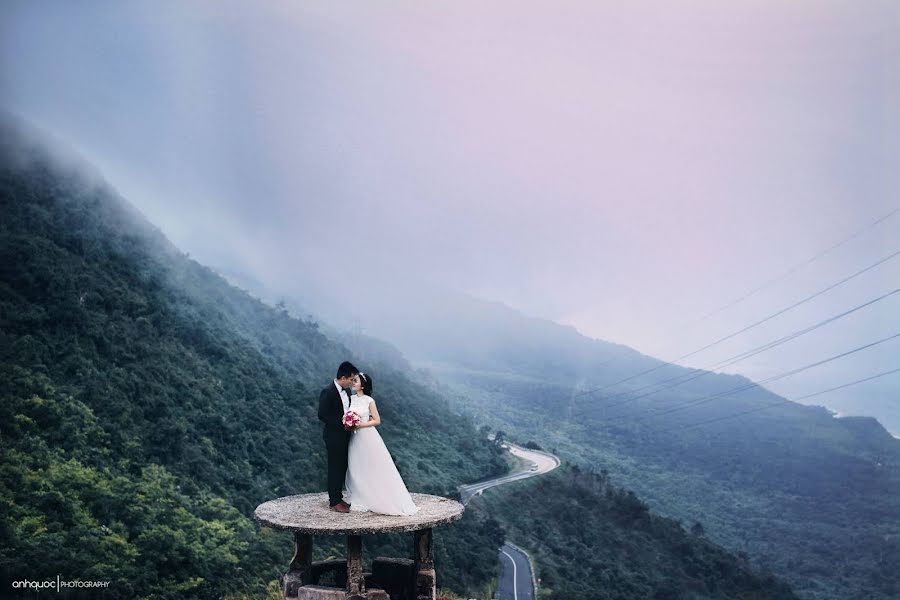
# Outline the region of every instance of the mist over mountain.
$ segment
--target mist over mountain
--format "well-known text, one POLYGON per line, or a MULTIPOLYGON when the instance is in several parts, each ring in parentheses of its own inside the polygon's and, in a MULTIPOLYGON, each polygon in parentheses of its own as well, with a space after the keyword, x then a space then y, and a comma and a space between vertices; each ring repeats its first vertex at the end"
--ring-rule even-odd
MULTIPOLYGON (((111 582, 99 597, 254 598, 281 595, 274 578, 290 556, 290 536, 254 525, 249 516, 256 505, 275 496, 322 489, 325 459, 315 412, 318 386, 330 379, 336 362, 349 357, 377 375, 384 436, 410 489, 453 496, 456 484, 506 472, 502 451, 453 399, 454 390, 411 364, 392 344, 359 332, 346 332, 290 315, 286 303, 265 304, 182 253, 94 171, 82 173, 78 156, 62 159, 23 122, 0 122, 0 204, 4 217, 0 230, 0 341, 3 453, 0 499, 10 509, 0 534, 4 595, 12 580, 77 577, 111 582)), ((611 485, 604 474, 602 507, 615 524, 595 530, 598 544, 622 546, 624 551, 584 566, 617 572, 604 587, 617 598, 641 599, 651 589, 666 597, 725 598, 734 593, 775 600, 796 598, 784 582, 673 523, 650 514, 634 493, 611 485), (635 565, 628 549, 635 544, 666 561, 635 565)), ((505 541, 504 525, 519 522, 517 514, 474 503, 461 521, 436 533, 435 551, 442 588, 469 596, 488 597, 498 570, 496 549, 505 541)), ((556 503, 568 501, 556 485, 536 502, 529 519, 549 531, 557 548, 580 544, 556 523, 556 503)), ((548 598, 589 599, 594 593, 574 576, 571 587, 546 555, 540 569, 555 586, 548 598)), ((365 539, 366 555, 404 555, 412 540, 398 534, 365 539)), ((326 537, 317 543, 319 557, 342 553, 341 543, 326 537)))
POLYGON ((702 522, 709 538, 786 578, 802 597, 833 600, 892 597, 900 585, 893 571, 900 572, 900 443, 874 417, 834 417, 829 409, 792 402, 742 376, 673 366, 623 345, 587 338, 571 327, 529 317, 503 305, 426 284, 392 287, 389 293, 344 290, 339 282, 329 285, 298 284, 299 277, 272 287, 258 286, 259 294, 282 299, 300 312, 313 309, 348 336, 375 336, 391 343, 416 366, 447 386, 458 407, 522 442, 532 440, 587 469, 606 469, 614 479, 637 491, 655 512, 688 522, 702 522))
MULTIPOLYGON (((697 368, 672 364, 619 343, 588 337, 572 326, 526 315, 500 302, 484 300, 432 282, 389 278, 386 274, 361 269, 360 282, 352 283, 335 273, 299 272, 293 277, 275 279, 255 277, 237 268, 224 268, 225 275, 273 302, 281 300, 289 303, 298 314, 315 313, 337 330, 361 332, 394 343, 414 364, 440 370, 474 369, 480 371, 514 372, 544 382, 564 382, 574 394, 611 385, 623 377, 653 369, 651 373, 610 390, 608 394, 621 394, 631 389, 684 376, 697 368)), ((820 396, 808 402, 820 403, 841 416, 877 413, 886 429, 900 433, 900 417, 888 377, 862 391, 851 389, 835 391, 840 395, 832 407, 833 394, 820 396)), ((832 386, 836 377, 842 377, 841 383, 859 378, 856 365, 850 368, 839 362, 820 370, 771 384, 796 390, 795 397, 832 386)), ((697 382, 687 381, 674 393, 722 391, 752 380, 736 372, 740 364, 715 370, 697 382)), ((862 355, 856 363, 869 361, 866 374, 891 368, 889 347, 874 349, 874 356, 862 355)), ((784 398, 769 387, 746 392, 775 399, 784 398)), ((741 350, 754 347, 760 342, 754 339, 736 347, 741 350)), ((799 359, 793 356, 780 370, 787 371, 799 359)), ((824 346, 814 358, 827 358, 824 346)), ((762 340, 766 342, 786 332, 782 331, 762 340)), ((874 333, 884 335, 891 331, 883 329, 874 333)))
MULTIPOLYGON (((323 334, 316 322, 291 317, 284 308, 267 305, 186 256, 96 174, 83 175, 75 162, 62 162, 18 122, 0 126, 0 266, 0 410, 3 452, 0 498, 8 510, 0 534, 0 567, 4 597, 12 593, 11 580, 80 579, 111 581, 104 597, 256 598, 275 589, 273 568, 280 572, 292 556, 290 535, 256 526, 251 513, 259 503, 276 497, 325 489, 325 457, 317 411, 318 391, 331 380, 340 360, 360 360, 354 351, 323 334)), ((401 362, 390 365, 376 363, 384 437, 407 484, 415 491, 452 495, 458 484, 506 472, 502 453, 476 430, 475 424, 401 362)), ((462 521, 437 533, 442 583, 461 592, 485 587, 496 571, 496 547, 504 541, 501 528, 487 515, 471 510, 462 521)), ((366 540, 367 554, 406 555, 411 543, 408 534, 366 540)), ((342 551, 340 541, 324 538, 316 549, 319 556, 342 551)))
MULTIPOLYGON (((732 4, 687 9, 661 2, 653 7, 574 1, 560 7, 550 2, 435 5, 408 12, 327 4, 249 5, 203 1, 175 6, 161 14, 150 4, 6 2, 0 87, 3 106, 42 124, 89 155, 114 185, 180 248, 219 273, 244 273, 321 308, 335 296, 375 295, 377 301, 402 305, 406 286, 445 289, 503 303, 519 312, 574 326, 588 337, 622 343, 667 361, 754 321, 897 250, 899 215, 874 223, 897 208, 898 156, 896 71, 898 6, 893 3, 732 4)), ((798 357, 833 354, 899 327, 898 297, 734 367, 757 381, 798 357)), ((750 346, 868 300, 897 286, 900 262, 896 259, 745 336, 750 346)), ((843 414, 874 416, 900 436, 900 385, 893 376, 815 399, 843 414)), ((891 349, 884 346, 816 373, 774 383, 772 390, 789 398, 866 376, 893 364, 891 349)))

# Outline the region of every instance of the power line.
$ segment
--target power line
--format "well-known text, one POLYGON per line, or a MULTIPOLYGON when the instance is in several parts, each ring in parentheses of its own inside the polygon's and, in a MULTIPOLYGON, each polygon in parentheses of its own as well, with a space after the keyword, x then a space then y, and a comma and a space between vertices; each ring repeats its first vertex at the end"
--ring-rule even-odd
POLYGON ((802 396, 793 400, 787 399, 752 409, 733 414, 675 427, 670 429, 688 429, 745 415, 758 412, 791 403, 796 403, 802 400, 810 398, 865 382, 883 377, 895 373, 900 372, 900 368, 896 368, 891 370, 824 390, 802 396))
POLYGON ((677 376, 660 382, 656 382, 628 392, 624 392, 608 397, 614 398, 635 393, 645 389, 687 377, 699 371, 703 371, 703 375, 691 378, 668 387, 662 388, 653 392, 633 398, 637 399, 670 389, 686 382, 711 373, 708 369, 715 369, 731 365, 787 342, 853 313, 895 294, 900 292, 900 287, 896 289, 850 309, 826 319, 814 325, 754 348, 700 369, 693 369, 690 373, 677 376))
MULTIPOLYGON (((811 257, 797 264, 778 276, 761 284, 742 296, 704 315, 693 321, 688 322, 671 331, 680 331, 690 325, 694 325, 707 319, 742 302, 767 287, 784 279, 792 274, 814 262, 823 256, 852 240, 858 237, 863 233, 887 220, 900 212, 900 207, 898 207, 832 245, 818 252, 811 257)), ((622 357, 616 357, 596 365, 597 367, 622 359, 622 357)), ((593 391, 587 391, 584 395, 593 391)))
POLYGON ((900 337, 900 332, 887 337, 842 353, 762 380, 758 382, 753 382, 728 390, 660 411, 651 411, 647 414, 631 415, 619 415, 606 421, 622 419, 640 421, 649 418, 679 412, 723 397, 727 397, 754 387, 760 387, 764 384, 779 380, 853 354, 900 337))
POLYGON ((638 377, 669 366, 674 366, 675 361, 679 361, 699 353, 760 325, 797 307, 802 305, 855 278, 900 255, 900 249, 891 254, 829 286, 766 317, 689 353, 651 368, 632 375, 610 384, 591 390, 580 392, 575 396, 581 396, 595 393, 615 386, 638 377))
POLYGON ((671 389, 713 373, 712 369, 716 369, 735 364, 745 359, 757 355, 795 339, 876 303, 895 294, 900 293, 900 287, 889 292, 843 312, 823 320, 809 327, 799 330, 775 340, 718 362, 708 367, 692 370, 688 373, 679 375, 661 382, 656 382, 628 392, 624 392, 606 398, 611 399, 624 396, 629 396, 620 401, 604 405, 604 409, 612 408, 671 389), (632 395, 645 389, 665 384, 670 382, 676 383, 636 396, 632 395))
POLYGON ((707 403, 721 397, 727 397, 755 387, 760 387, 764 384, 779 380, 847 356, 900 337, 900 332, 877 341, 855 348, 851 350, 777 375, 730 390, 689 402, 666 410, 653 412, 647 415, 639 416, 639 421, 643 418, 669 414, 707 403))
POLYGON ((703 321, 717 314, 734 306, 747 299, 769 286, 780 281, 799 270, 807 266, 831 251, 843 245, 898 213, 900 208, 896 208, 886 214, 853 233, 849 236, 823 250, 806 260, 797 264, 778 276, 761 284, 752 290, 740 297, 678 328, 680 330, 690 325, 694 325, 703 321))

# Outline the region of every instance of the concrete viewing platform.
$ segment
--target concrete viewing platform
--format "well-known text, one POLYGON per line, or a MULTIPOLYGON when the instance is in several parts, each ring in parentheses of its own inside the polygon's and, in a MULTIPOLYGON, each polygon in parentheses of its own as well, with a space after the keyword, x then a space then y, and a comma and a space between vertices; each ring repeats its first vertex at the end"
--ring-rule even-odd
POLYGON ((413 516, 391 516, 368 512, 337 513, 329 509, 327 493, 315 493, 282 497, 259 505, 254 512, 254 518, 262 525, 282 530, 291 530, 294 535, 295 551, 287 572, 281 579, 283 596, 287 600, 434 600, 436 593, 432 535, 432 528, 451 523, 461 518, 465 509, 461 503, 445 497, 423 494, 410 494, 419 511, 413 516), (414 532, 413 559, 379 557, 373 561, 371 574, 362 571, 362 544, 360 536, 396 532, 414 532), (313 535, 347 535, 347 560, 312 561, 313 535), (334 587, 318 585, 325 578, 334 578, 334 587))

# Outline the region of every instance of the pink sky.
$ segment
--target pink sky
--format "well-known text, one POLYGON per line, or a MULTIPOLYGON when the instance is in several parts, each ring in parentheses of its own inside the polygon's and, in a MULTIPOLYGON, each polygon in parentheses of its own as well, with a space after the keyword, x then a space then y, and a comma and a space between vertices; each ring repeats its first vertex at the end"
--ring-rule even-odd
MULTIPOLYGON (((427 279, 576 327, 587 335, 623 343, 665 359, 685 353, 815 291, 898 249, 900 218, 895 218, 742 305, 686 330, 675 327, 720 306, 888 212, 900 203, 900 13, 895 2, 427 2, 380 4, 303 3, 270 8, 228 2, 73 6, 36 2, 6 3, 2 39, 2 105, 55 133, 81 151, 181 247, 213 266, 236 265, 268 280, 289 277, 298 269, 322 269, 345 260, 360 260, 392 277, 427 279), (366 225, 359 241, 335 245, 334 232, 355 223, 366 225)), ((897 299, 738 369, 753 378, 865 343, 900 328, 897 299)), ((801 327, 890 290, 900 282, 900 261, 894 261, 814 304, 697 360, 697 366, 801 327)), ((870 373, 897 355, 896 345, 785 385, 783 393, 801 393, 870 373)), ((898 385, 870 389, 896 401, 898 385)))

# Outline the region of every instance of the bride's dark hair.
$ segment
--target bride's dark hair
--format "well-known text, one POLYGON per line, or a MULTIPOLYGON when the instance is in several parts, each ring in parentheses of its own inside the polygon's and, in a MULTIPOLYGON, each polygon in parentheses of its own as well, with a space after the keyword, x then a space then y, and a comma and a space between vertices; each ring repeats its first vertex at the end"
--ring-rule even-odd
POLYGON ((372 379, 370 375, 365 373, 358 373, 361 380, 363 394, 371 396, 373 388, 372 379))

